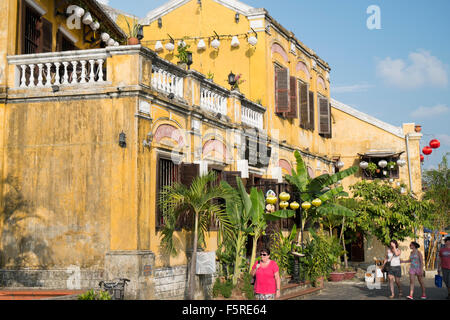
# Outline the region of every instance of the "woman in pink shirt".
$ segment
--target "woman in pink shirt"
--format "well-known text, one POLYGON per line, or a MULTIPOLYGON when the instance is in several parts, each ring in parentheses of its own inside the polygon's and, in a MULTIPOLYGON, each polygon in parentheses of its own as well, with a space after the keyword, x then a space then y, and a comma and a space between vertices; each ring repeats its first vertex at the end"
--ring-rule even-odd
POLYGON ((251 275, 254 276, 256 275, 256 279, 254 288, 255 292, 255 296, 257 300, 273 300, 280 297, 280 283, 279 268, 276 262, 270 259, 270 249, 262 249, 260 254, 261 256, 261 260, 256 262, 255 263, 252 268, 251 275))

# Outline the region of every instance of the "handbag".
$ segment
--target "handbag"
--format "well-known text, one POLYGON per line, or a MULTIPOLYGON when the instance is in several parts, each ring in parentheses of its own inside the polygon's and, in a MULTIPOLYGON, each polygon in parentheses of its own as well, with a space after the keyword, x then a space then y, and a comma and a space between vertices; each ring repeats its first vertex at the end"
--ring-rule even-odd
POLYGON ((442 275, 441 277, 438 273, 438 275, 435 275, 435 283, 436 287, 441 288, 442 288, 442 275))
MULTIPOLYGON (((251 284, 254 285, 256 281, 256 272, 255 275, 252 277, 251 284)), ((260 263, 260 261, 258 261, 258 266, 260 263)))
POLYGON ((388 273, 391 267, 391 261, 395 256, 393 252, 392 255, 392 256, 390 260, 385 263, 382 269, 383 274, 384 273, 388 273))

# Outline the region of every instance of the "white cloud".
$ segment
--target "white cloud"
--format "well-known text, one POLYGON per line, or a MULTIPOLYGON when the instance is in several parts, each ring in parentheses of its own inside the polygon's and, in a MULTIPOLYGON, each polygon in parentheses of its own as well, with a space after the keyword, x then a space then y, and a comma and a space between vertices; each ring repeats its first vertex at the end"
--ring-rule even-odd
POLYGON ((424 107, 422 106, 415 110, 411 113, 411 116, 415 118, 432 117, 442 115, 450 112, 450 108, 445 105, 441 104, 438 105, 430 107, 424 107))
POLYGON ((426 85, 433 85, 441 87, 446 87, 448 83, 448 76, 443 63, 437 58, 431 55, 429 51, 421 50, 409 54, 407 63, 401 59, 392 59, 388 57, 378 62, 377 67, 377 75, 381 78, 388 84, 407 89, 420 87, 426 85))
POLYGON ((97 2, 102 3, 100 4, 108 5, 110 0, 97 0, 97 2))
POLYGON ((354 84, 356 85, 340 86, 335 86, 330 89, 335 93, 347 93, 360 92, 364 92, 373 87, 373 85, 365 84, 354 84))

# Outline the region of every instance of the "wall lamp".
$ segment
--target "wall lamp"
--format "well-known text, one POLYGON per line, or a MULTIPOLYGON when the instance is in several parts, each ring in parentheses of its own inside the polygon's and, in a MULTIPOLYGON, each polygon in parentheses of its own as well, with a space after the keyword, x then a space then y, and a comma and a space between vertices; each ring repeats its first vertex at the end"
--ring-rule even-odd
POLYGON ((136 36, 139 41, 143 39, 144 37, 143 27, 142 24, 139 28, 138 32, 136 36))
POLYGON ((236 78, 235 74, 232 73, 232 70, 228 76, 228 83, 232 86, 234 86, 236 83, 236 78))
POLYGON ((122 131, 119 135, 119 146, 122 148, 126 148, 126 136, 124 132, 122 131))
POLYGON ((151 132, 150 131, 147 135, 147 139, 143 140, 143 145, 144 147, 148 147, 151 148, 151 146, 153 139, 153 133, 151 132))
POLYGON ((235 15, 235 22, 238 23, 239 23, 240 19, 240 15, 241 14, 237 13, 235 15))
POLYGON ((193 59, 192 52, 188 51, 187 52, 187 61, 188 69, 190 69, 190 67, 193 63, 193 59))
POLYGON ((161 28, 162 28, 162 19, 160 16, 158 19, 158 27, 161 28))
POLYGON ((175 96, 174 93, 170 92, 172 93, 169 93, 168 98, 172 100, 172 98, 173 100, 175 96))

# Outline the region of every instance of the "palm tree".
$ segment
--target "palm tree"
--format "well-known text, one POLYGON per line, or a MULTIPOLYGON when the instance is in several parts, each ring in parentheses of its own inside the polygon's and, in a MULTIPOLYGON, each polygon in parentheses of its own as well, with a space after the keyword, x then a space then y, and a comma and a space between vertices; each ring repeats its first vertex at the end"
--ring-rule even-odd
POLYGON ((207 175, 198 177, 194 179, 190 187, 177 183, 172 186, 166 186, 160 194, 159 204, 162 211, 163 211, 164 225, 162 232, 161 246, 165 251, 173 256, 177 255, 177 249, 174 243, 173 235, 180 220, 183 219, 192 220, 181 228, 193 232, 192 249, 188 282, 188 299, 194 299, 195 287, 195 278, 197 254, 198 245, 205 246, 205 235, 208 231, 211 222, 214 216, 218 222, 220 231, 231 234, 230 223, 222 206, 218 203, 214 203, 214 199, 222 198, 228 193, 220 186, 215 185, 216 175, 213 171, 207 175))

